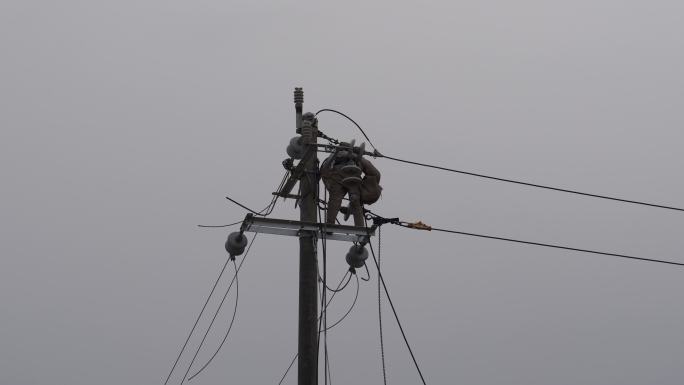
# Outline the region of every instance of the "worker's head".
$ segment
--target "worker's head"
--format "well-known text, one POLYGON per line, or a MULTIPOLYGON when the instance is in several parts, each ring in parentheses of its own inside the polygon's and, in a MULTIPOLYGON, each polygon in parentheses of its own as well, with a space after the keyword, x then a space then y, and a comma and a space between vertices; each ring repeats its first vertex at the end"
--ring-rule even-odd
POLYGON ((346 142, 340 142, 338 147, 340 147, 335 156, 337 160, 336 163, 346 162, 352 160, 353 156, 353 148, 354 140, 350 143, 346 142))

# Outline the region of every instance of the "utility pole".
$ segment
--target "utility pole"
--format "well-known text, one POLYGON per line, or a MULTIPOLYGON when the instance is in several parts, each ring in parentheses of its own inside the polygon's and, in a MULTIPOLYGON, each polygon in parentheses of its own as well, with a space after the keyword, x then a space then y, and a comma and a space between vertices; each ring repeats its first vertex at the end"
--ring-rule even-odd
MULTIPOLYGON (((289 176, 272 195, 284 198, 295 198, 300 208, 300 221, 284 219, 266 218, 270 214, 257 213, 226 196, 226 198, 250 211, 245 217, 239 230, 229 234, 224 247, 234 262, 235 257, 243 254, 248 243, 245 232, 262 233, 298 237, 300 246, 299 273, 298 374, 298 385, 318 385, 319 316, 318 311, 318 268, 317 253, 318 239, 352 242, 353 245, 345 257, 353 274, 353 269, 363 267, 368 256, 365 246, 377 227, 351 226, 338 224, 320 223, 317 217, 319 200, 318 187, 319 165, 317 155, 318 151, 336 154, 340 150, 367 155, 376 154, 364 152, 364 146, 356 147, 352 145, 336 146, 337 142, 319 132, 315 115, 311 113, 303 114, 303 105, 304 97, 302 88, 295 88, 294 99, 296 114, 296 136, 291 139, 286 151, 289 157, 282 162, 289 176), (330 141, 330 145, 318 146, 317 139, 319 135, 330 141), (297 183, 301 186, 297 195, 290 194, 297 183), (300 161, 295 165, 295 159, 300 161)), ((174 370, 205 308, 203 308, 166 380, 166 384, 174 370)), ((354 172, 354 165, 345 165, 352 168, 352 176, 347 179, 360 179, 354 172)))
MULTIPOLYGON (((297 136, 291 139, 287 152, 290 158, 283 161, 283 165, 289 172, 289 178, 274 195, 285 198, 295 198, 300 209, 300 221, 262 217, 251 213, 247 213, 239 232, 230 233, 225 248, 232 257, 240 255, 244 252, 247 242, 244 232, 264 233, 298 237, 300 246, 299 271, 298 374, 298 385, 318 385, 318 355, 319 335, 318 302, 318 276, 317 245, 318 239, 323 237, 327 240, 343 241, 354 243, 346 257, 347 261, 352 268, 362 267, 369 253, 363 247, 374 233, 376 226, 369 228, 335 224, 320 223, 317 218, 318 210, 318 151, 333 153, 338 151, 339 146, 324 146, 320 150, 317 143, 319 133, 313 114, 303 114, 303 92, 301 88, 295 88, 294 95, 296 118, 297 136), (300 186, 299 193, 295 195, 290 194, 297 182, 300 186), (294 160, 300 160, 295 167, 294 160)), ((356 151, 363 151, 363 147, 359 147, 356 151)))
MULTIPOLYGON (((299 316, 298 339, 298 385, 317 385, 318 376, 318 270, 316 252, 317 244, 316 231, 301 230, 299 234, 300 253, 299 270, 299 316)), ((304 157, 304 169, 300 176, 300 195, 299 199, 300 211, 300 222, 317 223, 317 209, 318 181, 316 176, 318 164, 316 144, 317 140, 316 128, 306 121, 302 121, 303 101, 303 89, 295 88, 294 95, 296 115, 297 132, 302 134, 306 150, 309 155, 304 157)))

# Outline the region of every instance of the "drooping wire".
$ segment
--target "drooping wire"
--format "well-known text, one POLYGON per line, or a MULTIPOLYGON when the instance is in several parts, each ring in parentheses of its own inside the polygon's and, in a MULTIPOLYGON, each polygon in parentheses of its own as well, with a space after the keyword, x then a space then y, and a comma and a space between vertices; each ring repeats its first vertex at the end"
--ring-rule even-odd
POLYGON ((370 274, 369 270, 367 266, 368 265, 364 263, 364 267, 366 272, 366 278, 361 277, 361 280, 366 281, 370 281, 370 274))
MULTIPOLYGON (((382 367, 383 381, 384 385, 387 385, 387 380, 385 359, 384 346, 383 328, 382 319, 381 282, 378 273, 378 283, 377 287, 378 299, 378 310, 379 332, 380 348, 382 367)), ((381 271, 381 227, 378 227, 378 253, 377 258, 378 266, 377 264, 378 271, 381 271)))
MULTIPOLYGON (((322 305, 321 315, 319 315, 319 323, 321 318, 323 309, 327 309, 330 305, 334 298, 337 293, 341 291, 340 288, 342 284, 347 277, 347 275, 351 275, 349 271, 347 271, 338 284, 337 289, 333 291, 333 293, 324 308, 322 305)), ((291 368, 298 356, 296 352, 292 360, 292 361, 281 378, 281 379, 277 385, 281 385, 286 376, 289 372, 291 368)), ((319 333, 321 332, 319 329, 319 333)))
POLYGON ((330 326, 325 329, 325 331, 331 330, 333 328, 339 324, 351 313, 357 302, 359 293, 360 285, 359 279, 357 274, 353 274, 356 278, 356 291, 354 299, 351 305, 344 315, 337 321, 335 322, 330 326))
MULTIPOLYGON (((265 208, 258 212, 248 207, 233 199, 226 195, 226 199, 239 206, 256 215, 265 217, 271 214, 277 202, 278 196, 274 195, 269 203, 265 208)), ((279 192, 287 180, 288 174, 289 176, 289 171, 286 171, 281 181, 276 189, 276 192, 279 192)))
MULTIPOLYGON (((671 265, 684 266, 684 263, 675 262, 666 260, 655 259, 639 257, 621 254, 584 249, 536 242, 486 235, 438 228, 432 228, 432 231, 450 233, 481 238, 504 241, 523 244, 546 247, 579 252, 602 255, 610 256, 629 259, 667 264, 671 265)), ((405 225, 401 227, 406 227, 405 225)))
POLYGON ((223 274, 231 258, 227 258, 225 263, 222 268, 219 275, 214 284, 210 292, 189 333, 169 373, 163 385, 167 385, 169 380, 175 369, 183 353, 199 322, 223 274))
POLYGON ((241 220, 236 222, 224 225, 197 225, 198 227, 205 228, 223 228, 233 226, 239 224, 243 222, 243 220, 241 220))
MULTIPOLYGON (((251 241, 239 266, 237 266, 234 276, 225 292, 223 297, 208 327, 200 343, 197 348, 195 353, 182 379, 181 384, 182 385, 185 381, 210 331, 216 319, 229 292, 233 285, 233 283, 237 282, 237 276, 244 262, 245 262, 254 243, 255 238, 257 237, 258 233, 255 233, 251 241)), ((237 295, 236 297, 236 304, 237 302, 237 295)), ((230 326, 229 329, 230 332, 230 326)))
MULTIPOLYGON (((205 333, 193 356, 183 377, 180 383, 182 385, 187 379, 189 382, 188 375, 189 373, 211 329, 218 314, 221 309, 224 302, 229 292, 233 282, 232 281, 230 287, 225 293, 212 319, 210 324, 205 333)), ((235 313, 232 318, 231 323, 229 330, 232 326, 232 320, 234 319, 235 313)), ((237 309, 237 295, 236 299, 235 312, 237 309)), ((235 271, 236 273, 234 279, 237 275, 237 268, 235 271)))
POLYGON ((356 123, 352 118, 345 114, 339 111, 331 109, 322 109, 315 113, 316 117, 319 113, 324 112, 331 112, 336 113, 344 117, 354 124, 356 126, 366 139, 373 149, 377 149, 376 148, 372 143, 370 139, 366 134, 359 124, 356 123))
POLYGON ((379 157, 388 159, 404 163, 442 170, 445 171, 467 175, 498 181, 538 188, 567 193, 615 201, 626 203, 646 206, 671 210, 680 211, 684 211, 684 208, 663 205, 608 196, 555 187, 516 180, 491 176, 477 173, 460 170, 412 161, 396 158, 384 155, 380 155, 379 157))
POLYGON ((351 280, 352 273, 351 275, 350 273, 347 280, 341 288, 337 289, 333 289, 329 287, 326 284, 325 288, 329 291, 334 293, 342 291, 347 287, 351 280))
POLYGON ((203 371, 214 359, 224 345, 233 327, 236 316, 238 304, 239 294, 239 283, 237 271, 237 266, 234 259, 233 262, 236 271, 235 278, 236 297, 234 311, 228 329, 225 334, 221 342, 216 350, 212 355, 208 361, 194 374, 189 377, 187 381, 190 381, 203 371))
MULTIPOLYGON (((397 313, 390 296, 383 276, 380 269, 379 264, 377 259, 371 242, 368 243, 375 264, 378 272, 378 275, 384 289, 385 294, 390 305, 403 338, 406 345, 419 375, 423 384, 426 385, 426 382, 414 354, 412 349, 409 343, 400 321, 397 313)), ((370 237, 370 233, 368 236, 370 237)))
MULTIPOLYGON (((268 205, 263 209, 257 212, 249 208, 233 199, 229 197, 225 197, 230 201, 243 208, 256 215, 263 216, 267 216, 271 214, 276 205, 278 196, 274 195, 268 205)), ((207 228, 220 228, 229 227, 238 224, 242 223, 244 221, 239 221, 224 225, 197 225, 198 227, 207 228)), ((289 174, 287 170, 281 181, 276 189, 277 192, 279 192, 285 183, 289 174)))

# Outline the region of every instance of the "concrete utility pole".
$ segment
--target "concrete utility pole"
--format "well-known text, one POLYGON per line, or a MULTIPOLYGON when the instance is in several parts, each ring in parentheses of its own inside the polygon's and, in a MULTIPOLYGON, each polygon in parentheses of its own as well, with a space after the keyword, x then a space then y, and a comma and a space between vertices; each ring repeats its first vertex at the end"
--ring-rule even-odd
MULTIPOLYGON (((299 292, 298 368, 298 385, 317 385, 318 376, 318 269, 316 256, 317 240, 314 231, 301 230, 299 235, 300 251, 299 292)), ((296 114, 297 131, 302 134, 308 156, 304 156, 304 170, 299 179, 301 195, 299 203, 300 207, 300 221, 312 223, 318 222, 317 215, 317 201, 318 182, 316 176, 318 164, 316 144, 317 140, 316 128, 309 122, 302 120, 303 100, 303 92, 301 88, 295 88, 294 95, 296 114)))

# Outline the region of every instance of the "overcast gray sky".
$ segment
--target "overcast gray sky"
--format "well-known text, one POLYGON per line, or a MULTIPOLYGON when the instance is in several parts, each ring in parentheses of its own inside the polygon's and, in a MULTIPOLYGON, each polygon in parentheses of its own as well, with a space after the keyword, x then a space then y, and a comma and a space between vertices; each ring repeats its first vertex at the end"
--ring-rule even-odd
MULTIPOLYGON (((305 109, 338 108, 361 124, 382 153, 492 175, 683 207, 684 185, 681 178, 684 105, 684 2, 645 0, 360 2, 123 0, 117 1, 4 1, 0 2, 0 175, 2 182, 0 205, 0 383, 10 385, 161 384, 226 257, 223 245, 228 229, 197 229, 196 224, 224 224, 241 219, 246 212, 223 199, 226 193, 252 207, 263 207, 280 179, 287 141, 294 135, 293 86, 305 87, 305 109)), ((537 385, 679 385, 684 379, 684 268, 385 226, 382 247, 386 281, 428 384, 537 385)), ((385 194, 373 211, 447 228, 684 262, 684 214, 459 176, 378 159, 385 194)), ((214 364, 194 384, 276 384, 296 350, 297 242, 293 237, 259 236, 240 278, 240 306, 232 335, 214 364)), ((348 319, 328 335, 334 383, 381 384, 375 280, 361 285, 359 302, 348 319)), ((416 384, 420 382, 389 311, 384 314, 389 384, 416 384)), ((354 127, 335 115, 320 115, 320 128, 339 139, 362 139, 354 127)), ((198 360, 203 362, 217 345, 230 317, 233 296, 198 360)), ((344 275, 345 243, 330 243, 330 277, 344 275)), ((343 313, 354 295, 349 289, 330 307, 331 320, 343 313)), ((292 201, 286 201, 273 213, 278 218, 298 218, 292 201)), ((296 370, 285 383, 296 383, 296 370)))

